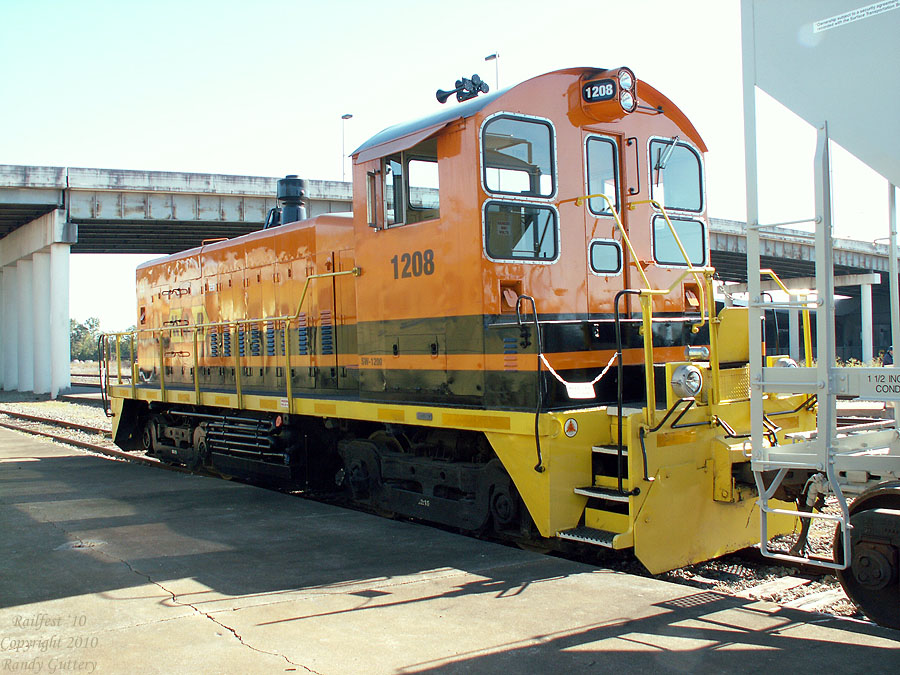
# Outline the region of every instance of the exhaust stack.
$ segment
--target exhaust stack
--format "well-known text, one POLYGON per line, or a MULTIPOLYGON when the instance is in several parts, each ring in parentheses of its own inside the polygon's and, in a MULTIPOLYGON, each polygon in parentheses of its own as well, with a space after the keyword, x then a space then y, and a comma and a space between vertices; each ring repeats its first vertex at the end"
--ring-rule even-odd
POLYGON ((263 228, 267 229, 289 223, 306 219, 306 193, 307 185, 305 179, 301 179, 296 175, 287 175, 286 177, 277 181, 276 196, 279 206, 270 210, 263 228))

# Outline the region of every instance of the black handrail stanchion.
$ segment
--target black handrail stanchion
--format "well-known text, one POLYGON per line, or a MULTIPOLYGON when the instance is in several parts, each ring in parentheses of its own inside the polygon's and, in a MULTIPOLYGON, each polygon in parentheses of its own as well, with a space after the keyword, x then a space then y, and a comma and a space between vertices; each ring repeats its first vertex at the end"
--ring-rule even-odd
POLYGON ((618 433, 617 444, 617 460, 618 492, 623 494, 623 433, 622 420, 624 369, 622 355, 623 351, 619 307, 619 302, 622 296, 627 294, 634 295, 641 295, 639 290, 624 289, 617 293, 614 300, 614 312, 617 358, 617 429, 618 433))
POLYGON ((537 380, 536 397, 537 401, 535 411, 534 430, 538 463, 534 466, 534 470, 539 473, 543 473, 546 469, 543 465, 539 434, 539 416, 542 410, 543 404, 543 390, 541 372, 541 356, 543 352, 542 347, 541 331, 534 298, 527 295, 521 295, 517 297, 516 307, 517 321, 520 327, 524 327, 520 307, 521 301, 526 300, 531 303, 535 326, 537 347, 537 380))

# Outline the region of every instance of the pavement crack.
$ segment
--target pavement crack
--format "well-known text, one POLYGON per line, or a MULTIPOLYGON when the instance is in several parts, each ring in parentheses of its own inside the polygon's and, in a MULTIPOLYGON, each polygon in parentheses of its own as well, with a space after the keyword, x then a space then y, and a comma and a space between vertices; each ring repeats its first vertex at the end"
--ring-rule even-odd
MULTIPOLYGON (((113 555, 101 549, 94 549, 99 553, 109 559, 121 563, 134 574, 144 579, 170 596, 173 603, 178 606, 190 608, 196 613, 204 617, 231 634, 243 646, 257 653, 283 658, 288 664, 302 669, 314 675, 322 674, 302 664, 293 661, 283 654, 272 652, 258 648, 246 642, 236 630, 191 603, 179 600, 176 593, 167 588, 161 583, 155 580, 148 574, 137 569, 126 560, 113 555)), ((63 533, 69 538, 77 542, 79 548, 84 548, 89 545, 78 536, 62 527, 58 523, 51 520, 43 519, 43 521, 63 533)))
POLYGON ((137 569, 126 560, 105 554, 109 557, 117 560, 126 566, 130 571, 146 580, 170 596, 173 603, 178 606, 187 607, 215 624, 231 634, 243 646, 255 652, 281 658, 291 665, 302 668, 315 675, 322 675, 302 664, 294 662, 285 655, 261 649, 254 646, 245 641, 235 628, 229 626, 190 602, 181 601, 175 592, 169 589, 149 575, 137 569))

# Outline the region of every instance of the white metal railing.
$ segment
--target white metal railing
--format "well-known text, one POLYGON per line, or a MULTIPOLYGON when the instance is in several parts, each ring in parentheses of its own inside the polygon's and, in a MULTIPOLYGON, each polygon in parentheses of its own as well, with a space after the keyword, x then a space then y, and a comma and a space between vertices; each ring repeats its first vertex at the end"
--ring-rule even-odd
MULTIPOLYGON (((851 528, 847 495, 860 493, 872 485, 900 476, 900 437, 897 430, 856 429, 848 434, 837 428, 837 397, 855 397, 864 400, 900 400, 900 371, 881 368, 849 368, 836 366, 835 308, 829 143, 827 124, 818 127, 815 164, 816 212, 815 221, 816 291, 816 363, 812 368, 765 368, 762 362, 762 335, 758 329, 750 330, 751 372, 751 464, 758 490, 761 519, 761 551, 764 556, 794 562, 813 563, 825 568, 844 569, 851 563, 851 528), (831 559, 812 559, 791 551, 772 548, 768 539, 768 518, 776 513, 834 523, 841 531, 842 550, 834 551, 831 559), (766 437, 763 416, 763 399, 767 394, 814 394, 817 399, 817 430, 803 438, 792 438, 793 442, 776 446, 766 437), (781 484, 791 469, 813 472, 817 490, 836 497, 840 512, 836 515, 783 509, 772 503, 781 484)), ((771 271, 760 268, 760 226, 749 226, 747 232, 750 327, 758 326, 764 309, 774 306, 761 300, 760 277, 771 271)), ((897 298, 893 296, 891 312, 894 339, 900 336, 897 298)), ((774 305, 809 310, 814 307, 804 298, 774 305)), ((896 225, 892 223, 892 256, 896 257, 896 225)), ((811 364, 808 339, 807 364, 811 364)))

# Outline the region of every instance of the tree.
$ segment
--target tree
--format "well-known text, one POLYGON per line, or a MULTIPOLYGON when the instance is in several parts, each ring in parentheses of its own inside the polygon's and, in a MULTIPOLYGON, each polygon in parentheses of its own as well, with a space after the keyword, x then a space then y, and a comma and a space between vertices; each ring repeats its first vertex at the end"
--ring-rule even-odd
POLYGON ((98 340, 100 333, 98 318, 92 317, 87 319, 84 323, 78 323, 74 319, 70 319, 70 337, 71 359, 76 360, 96 361, 99 357, 98 350, 98 340))

